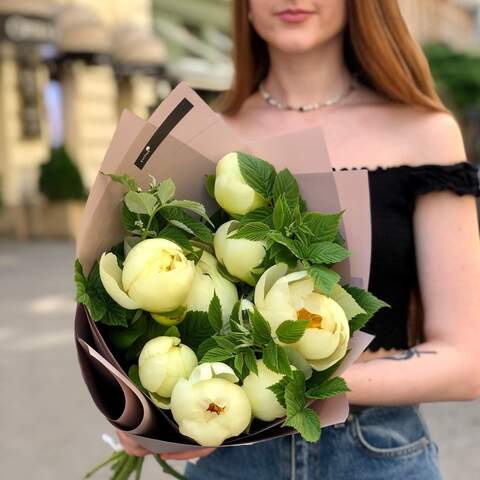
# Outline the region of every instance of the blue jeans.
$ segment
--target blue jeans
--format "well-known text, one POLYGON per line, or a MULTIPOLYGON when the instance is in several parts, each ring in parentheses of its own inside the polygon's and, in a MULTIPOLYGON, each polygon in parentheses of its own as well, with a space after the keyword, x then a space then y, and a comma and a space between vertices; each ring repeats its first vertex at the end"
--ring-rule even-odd
POLYGON ((324 428, 319 442, 313 444, 303 441, 299 435, 287 436, 252 445, 217 449, 211 454, 198 460, 196 464, 188 463, 185 476, 190 480, 278 480, 441 480, 441 475, 439 471, 437 458, 438 448, 431 438, 427 427, 416 406, 402 406, 400 407, 371 407, 350 415, 345 424, 324 428))

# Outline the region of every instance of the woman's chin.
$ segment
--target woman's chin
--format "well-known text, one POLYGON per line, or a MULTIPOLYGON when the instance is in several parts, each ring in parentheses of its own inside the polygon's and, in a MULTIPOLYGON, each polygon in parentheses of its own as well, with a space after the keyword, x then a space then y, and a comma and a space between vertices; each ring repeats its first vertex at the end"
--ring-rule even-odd
POLYGON ((324 41, 313 40, 310 38, 304 38, 300 35, 295 35, 287 33, 276 41, 269 41, 270 48, 278 52, 286 54, 295 54, 300 55, 312 52, 321 47, 326 42, 324 41))

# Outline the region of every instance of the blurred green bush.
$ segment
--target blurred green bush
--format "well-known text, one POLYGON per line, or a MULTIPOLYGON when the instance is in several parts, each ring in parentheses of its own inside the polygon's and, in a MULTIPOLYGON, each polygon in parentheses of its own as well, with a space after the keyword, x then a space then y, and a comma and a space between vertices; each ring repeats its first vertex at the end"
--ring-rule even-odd
POLYGON ((84 200, 87 196, 80 173, 77 167, 70 157, 64 146, 56 148, 52 148, 50 159, 45 163, 41 165, 39 184, 40 192, 44 194, 50 201, 77 200, 84 200))
POLYGON ((480 56, 472 53, 462 52, 456 51, 445 45, 436 43, 425 45, 424 50, 429 62, 439 93, 446 104, 451 109, 458 115, 463 117, 474 107, 480 108, 480 56))

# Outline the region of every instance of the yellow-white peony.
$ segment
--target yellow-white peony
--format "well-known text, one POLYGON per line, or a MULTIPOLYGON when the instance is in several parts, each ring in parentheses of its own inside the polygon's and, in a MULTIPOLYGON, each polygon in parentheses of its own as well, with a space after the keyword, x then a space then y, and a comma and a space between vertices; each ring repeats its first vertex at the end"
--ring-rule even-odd
POLYGON ((158 313, 173 311, 183 305, 189 292, 194 278, 195 268, 194 262, 187 259, 178 245, 166 239, 159 238, 144 240, 135 245, 128 253, 123 266, 123 271, 119 268, 116 256, 112 253, 103 253, 99 263, 99 270, 102 283, 109 295, 124 308, 131 309, 141 308, 149 312, 158 313))
POLYGON ((214 192, 215 199, 224 210, 233 215, 243 215, 267 204, 266 200, 245 182, 240 169, 238 157, 238 153, 232 152, 223 157, 217 164, 216 169, 216 178, 214 192))
POLYGON ((264 421, 271 421, 277 418, 285 417, 286 411, 278 401, 274 393, 267 388, 282 380, 283 375, 274 372, 267 368, 262 360, 257 360, 258 375, 252 372, 244 379, 242 387, 245 391, 250 401, 254 417, 264 421))
POLYGON ((313 281, 305 270, 287 274, 288 267, 282 263, 268 269, 259 280, 255 288, 255 305, 270 324, 274 332, 284 320, 308 320, 308 326, 299 341, 291 345, 311 366, 315 370, 325 370, 345 356, 350 335, 348 319, 342 307, 333 299, 315 291, 313 281))
POLYGON ((228 272, 233 276, 240 279, 253 286, 256 281, 252 275, 252 270, 259 266, 265 257, 266 251, 264 242, 260 241, 253 241, 245 239, 234 239, 229 237, 234 234, 237 229, 238 222, 232 220, 220 226, 214 236, 214 245, 216 257, 220 263, 224 265, 228 272))
POLYGON ((220 274, 217 267, 217 261, 214 256, 205 251, 196 265, 194 280, 186 300, 185 305, 187 311, 208 311, 210 302, 215 292, 219 299, 222 309, 222 315, 224 323, 227 321, 235 304, 238 300, 238 293, 235 285, 220 274))
POLYGON ((250 423, 252 412, 248 397, 244 390, 237 384, 238 380, 233 370, 227 365, 219 362, 201 364, 194 369, 188 380, 180 379, 174 387, 171 398, 171 412, 182 434, 191 438, 201 445, 206 446, 218 446, 226 439, 241 434, 250 423))
POLYGON ((198 363, 195 353, 187 346, 180 343, 180 339, 176 337, 165 336, 161 336, 150 340, 144 346, 139 356, 138 365, 140 382, 144 388, 153 394, 153 399, 157 405, 163 408, 169 408, 169 399, 175 385, 180 378, 188 378, 191 373, 198 363))

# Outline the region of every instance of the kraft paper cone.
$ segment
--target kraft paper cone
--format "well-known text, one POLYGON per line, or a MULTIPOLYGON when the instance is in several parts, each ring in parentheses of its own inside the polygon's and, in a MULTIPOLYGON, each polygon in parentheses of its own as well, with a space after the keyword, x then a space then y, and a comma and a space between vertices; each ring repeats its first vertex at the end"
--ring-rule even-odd
MULTIPOLYGON (((204 190, 203 177, 214 172, 216 162, 225 154, 235 150, 249 152, 270 162, 279 169, 287 167, 297 176, 301 192, 310 209, 327 213, 345 210, 340 231, 353 255, 337 267, 344 283, 360 286, 368 286, 371 247, 370 202, 367 171, 333 171, 320 127, 264 138, 248 143, 239 138, 217 113, 212 111, 198 95, 182 82, 169 95, 146 122, 127 111, 123 113, 100 170, 107 173, 132 175, 143 189, 147 186, 152 175, 159 180, 171 177, 177 185, 177 197, 200 201, 211 211, 214 206, 204 190)), ((192 442, 179 434, 176 426, 165 413, 157 409, 130 380, 116 360, 92 319, 82 306, 77 312, 78 326, 76 335, 80 363, 85 381, 96 404, 112 424, 126 431, 142 445, 155 453, 193 448, 192 442), (118 393, 120 402, 107 396, 102 381, 118 393)), ((124 237, 121 222, 121 208, 124 188, 109 178, 98 174, 87 203, 76 253, 86 273, 98 257, 124 237)), ((344 395, 313 404, 324 426, 343 422, 348 414, 348 403, 344 395)), ((225 446, 250 443, 292 433, 289 429, 280 428, 281 419, 228 441, 225 446)), ((342 366, 342 372, 355 361, 371 340, 371 336, 358 331, 350 341, 350 352, 342 366)))

